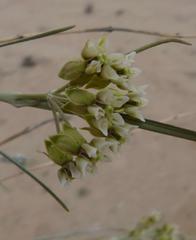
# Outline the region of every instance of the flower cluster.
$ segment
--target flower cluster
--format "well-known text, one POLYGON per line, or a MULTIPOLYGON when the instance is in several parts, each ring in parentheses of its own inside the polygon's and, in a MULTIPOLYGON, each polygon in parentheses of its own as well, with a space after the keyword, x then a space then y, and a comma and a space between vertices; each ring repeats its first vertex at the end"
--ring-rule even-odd
POLYGON ((97 162, 103 160, 107 160, 110 156, 112 152, 117 152, 120 146, 127 138, 131 129, 137 127, 126 122, 126 116, 145 121, 140 109, 145 106, 147 102, 145 95, 145 86, 133 86, 133 78, 139 74, 139 69, 132 67, 136 53, 134 52, 127 54, 116 53, 112 54, 107 53, 106 48, 106 40, 103 36, 97 44, 87 40, 87 42, 82 51, 82 58, 71 61, 64 65, 59 74, 62 79, 69 81, 62 92, 57 95, 52 95, 55 102, 54 106, 58 105, 57 111, 76 115, 84 119, 88 123, 88 127, 85 127, 81 130, 87 130, 92 134, 92 138, 89 142, 83 137, 80 130, 71 126, 67 121, 64 123, 62 129, 55 135, 46 140, 46 147, 48 156, 56 163, 62 167, 58 173, 60 181, 64 183, 87 173, 93 171, 97 162))
POLYGON ((142 219, 128 235, 124 237, 114 237, 110 240, 153 240, 151 239, 158 240, 190 240, 190 238, 181 233, 180 232, 177 226, 171 225, 163 222, 161 215, 157 212, 156 212, 147 217, 142 219))

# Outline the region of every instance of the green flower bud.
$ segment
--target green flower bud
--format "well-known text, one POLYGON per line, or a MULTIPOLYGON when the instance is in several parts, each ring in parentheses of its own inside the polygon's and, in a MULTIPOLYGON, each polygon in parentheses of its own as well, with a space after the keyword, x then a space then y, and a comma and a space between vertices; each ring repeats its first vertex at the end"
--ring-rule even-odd
POLYGON ((110 84, 110 81, 103 78, 95 74, 94 74, 90 80, 91 81, 88 81, 85 87, 86 88, 102 89, 106 87, 110 84))
POLYGON ((61 166, 62 166, 67 162, 72 160, 72 154, 66 151, 59 148, 58 149, 58 145, 49 140, 47 140, 46 139, 45 144, 47 150, 47 154, 50 159, 51 159, 57 164, 61 166))
POLYGON ((86 90, 81 89, 77 88, 68 88, 70 89, 66 89, 65 93, 67 97, 70 102, 76 105, 90 105, 94 103, 96 98, 94 94, 89 92, 86 90))
POLYGON ((64 125, 63 128, 63 135, 67 137, 68 138, 73 139, 71 140, 77 142, 78 145, 80 145, 84 143, 85 142, 86 142, 85 138, 80 134, 76 128, 70 127, 66 125, 64 125))
POLYGON ((81 60, 74 60, 76 61, 71 61, 65 64, 62 68, 59 74, 59 77, 65 80, 72 80, 70 81, 78 79, 85 71, 86 65, 85 61, 81 60))
POLYGON ((98 56, 98 50, 96 44, 95 45, 92 41, 88 40, 85 45, 82 51, 82 54, 81 54, 83 58, 89 60, 87 59, 91 59, 94 58, 98 56))

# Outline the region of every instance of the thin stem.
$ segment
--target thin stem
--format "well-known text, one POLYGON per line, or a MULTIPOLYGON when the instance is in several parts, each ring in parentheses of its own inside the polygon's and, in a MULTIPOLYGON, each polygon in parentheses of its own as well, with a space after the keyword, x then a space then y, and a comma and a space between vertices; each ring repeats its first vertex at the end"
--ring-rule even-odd
POLYGON ((155 132, 163 134, 168 135, 175 137, 181 138, 192 141, 196 141, 196 131, 193 131, 191 130, 178 127, 167 124, 152 120, 148 119, 147 118, 145 122, 140 121, 140 120, 124 116, 125 119, 128 123, 139 126, 139 128, 149 131, 155 132))
MULTIPOLYGON (((137 124, 140 128, 151 131, 169 135, 189 140, 196 141, 196 132, 194 131, 189 130, 162 123, 151 120, 146 119, 146 122, 142 122, 139 120, 128 118, 127 121, 133 124, 137 124)), ((18 107, 22 107, 26 106, 40 108, 51 110, 51 108, 48 104, 47 98, 47 94, 15 94, 9 93, 11 94, 6 94, 0 93, 0 101, 6 102, 13 105, 14 106, 18 107)), ((66 108, 64 108, 64 113, 66 113, 66 108)), ((71 112, 67 111, 69 115, 70 113, 71 112)))
POLYGON ((63 32, 64 32, 71 29, 75 27, 74 25, 70 26, 69 26, 61 28, 53 29, 45 32, 33 34, 27 34, 13 37, 6 39, 4 39, 0 40, 0 48, 3 47, 5 47, 11 45, 16 44, 27 41, 35 40, 41 38, 47 37, 53 35, 63 32))
POLYGON ((116 32, 122 32, 138 34, 142 34, 146 35, 162 37, 177 38, 196 38, 196 35, 183 35, 178 33, 174 34, 167 33, 163 33, 156 31, 152 31, 137 29, 129 28, 117 27, 107 26, 109 27, 91 28, 81 30, 71 31, 64 33, 61 34, 78 34, 83 33, 100 32, 109 32, 107 33, 116 32))
POLYGON ((156 41, 153 42, 145 45, 134 50, 132 51, 136 51, 134 52, 139 53, 151 48, 158 46, 162 44, 173 42, 182 44, 187 45, 192 45, 191 43, 184 41, 180 39, 174 38, 166 38, 168 39, 163 39, 156 41))
POLYGON ((47 119, 36 124, 32 126, 29 126, 21 130, 15 134, 12 135, 1 141, 0 142, 0 146, 3 146, 4 144, 8 144, 7 143, 12 141, 19 137, 27 134, 45 125, 54 121, 53 117, 52 119, 47 119))
POLYGON ((0 154, 4 157, 9 161, 15 165, 21 170, 25 173, 41 186, 58 202, 66 211, 70 211, 69 210, 65 204, 66 203, 63 203, 61 199, 48 187, 40 180, 24 167, 17 162, 9 156, 3 152, 1 151, 0 150, 0 154))

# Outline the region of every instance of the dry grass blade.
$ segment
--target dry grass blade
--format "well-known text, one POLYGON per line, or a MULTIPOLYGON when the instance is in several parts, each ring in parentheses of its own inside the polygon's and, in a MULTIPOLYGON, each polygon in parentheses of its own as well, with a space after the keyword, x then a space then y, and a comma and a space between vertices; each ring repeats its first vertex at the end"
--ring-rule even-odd
POLYGON ((69 211, 69 210, 65 204, 53 191, 40 180, 35 176, 28 170, 13 159, 9 156, 3 152, 1 151, 0 150, 0 155, 1 155, 16 166, 26 174, 30 177, 36 182, 50 194, 63 208, 64 209, 67 211, 69 211))
POLYGON ((27 41, 29 41, 37 39, 46 37, 57 34, 63 32, 64 32, 71 29, 75 27, 74 25, 70 26, 69 26, 61 28, 53 29, 45 32, 33 34, 26 34, 18 36, 12 37, 5 39, 0 40, 0 48, 19 43, 27 41))

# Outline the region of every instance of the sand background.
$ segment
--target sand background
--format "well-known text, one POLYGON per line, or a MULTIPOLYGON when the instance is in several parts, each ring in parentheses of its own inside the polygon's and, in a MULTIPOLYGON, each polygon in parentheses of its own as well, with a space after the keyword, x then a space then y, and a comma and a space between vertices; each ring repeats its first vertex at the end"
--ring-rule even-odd
MULTIPOLYGON (((57 181, 55 166, 44 168, 34 173, 46 183, 61 196, 70 208, 70 214, 65 213, 55 201, 27 176, 23 176, 4 182, 4 187, 0 187, 0 240, 19 240, 34 239, 40 236, 58 234, 72 230, 85 229, 89 228, 130 227, 142 216, 148 214, 154 209, 161 210, 168 221, 177 223, 184 231, 196 235, 196 148, 194 142, 174 138, 144 131, 140 131, 134 134, 129 143, 124 146, 119 154, 115 156, 112 162, 100 164, 96 174, 74 182, 64 190, 57 181)), ((92 27, 115 26, 158 31, 172 33, 196 34, 196 0, 190 0, 121 0, 101 0, 97 1, 83 0, 36 0, 32 1, 18 0, 0 0, 0 36, 4 37, 12 35, 45 30, 55 27, 77 24, 77 30, 92 27), (93 5, 90 13, 86 13, 86 9, 89 4, 93 5)), ((145 111, 146 116, 153 119, 160 120, 182 112, 195 111, 196 67, 196 40, 191 39, 193 46, 189 47, 172 43, 152 49, 137 56, 136 65, 143 70, 143 74, 139 77, 138 82, 149 84, 148 97, 150 102, 145 111)), ((62 84, 62 80, 58 79, 57 74, 63 63, 73 57, 77 57, 82 47, 87 39, 96 39, 102 34, 96 33, 75 35, 59 35, 18 45, 2 48, 0 56, 0 91, 44 92, 57 87, 62 84), (24 66, 24 59, 30 56, 36 65, 29 67, 24 66)), ((50 124, 2 147, 3 150, 12 155, 21 154, 27 158, 27 165, 32 166, 49 160, 39 152, 44 150, 43 139, 54 132, 54 126, 50 124)), ((0 103, 0 140, 25 127, 51 117, 49 112, 27 108, 18 110, 6 104, 0 103)), ((109 35, 111 51, 128 51, 157 39, 157 37, 116 32, 109 35)), ((192 115, 170 122, 178 126, 196 129, 196 116, 192 115)), ((0 177, 4 177, 19 171, 15 167, 1 160, 0 177)))

